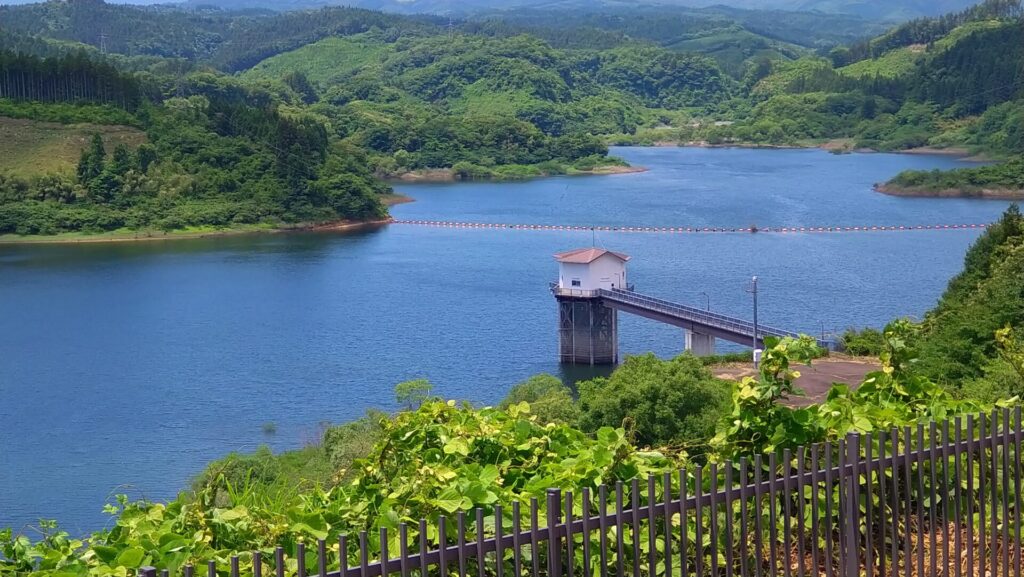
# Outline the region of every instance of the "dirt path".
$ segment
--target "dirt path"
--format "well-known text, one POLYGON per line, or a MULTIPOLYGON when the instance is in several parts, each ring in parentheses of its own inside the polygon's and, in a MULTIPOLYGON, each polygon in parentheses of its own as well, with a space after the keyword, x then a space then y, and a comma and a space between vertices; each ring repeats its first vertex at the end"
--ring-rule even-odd
MULTIPOLYGON (((796 369, 802 374, 795 385, 806 393, 806 397, 798 397, 791 400, 791 406, 805 406, 818 403, 824 400, 832 384, 836 382, 856 386, 860 384, 867 373, 877 370, 880 366, 876 360, 863 358, 840 356, 834 356, 829 358, 817 360, 810 366, 800 366, 796 369)), ((712 368, 712 371, 717 377, 730 380, 738 380, 754 374, 753 367, 748 364, 731 364, 712 368)))

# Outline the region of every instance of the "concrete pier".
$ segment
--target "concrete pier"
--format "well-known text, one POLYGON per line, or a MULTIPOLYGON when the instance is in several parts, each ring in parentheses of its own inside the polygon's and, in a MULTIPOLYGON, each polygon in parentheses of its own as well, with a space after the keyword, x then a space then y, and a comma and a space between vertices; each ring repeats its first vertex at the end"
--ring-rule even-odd
POLYGON ((685 350, 690 351, 696 356, 710 356, 715 354, 715 337, 708 334, 704 334, 691 330, 684 330, 685 338, 685 350))

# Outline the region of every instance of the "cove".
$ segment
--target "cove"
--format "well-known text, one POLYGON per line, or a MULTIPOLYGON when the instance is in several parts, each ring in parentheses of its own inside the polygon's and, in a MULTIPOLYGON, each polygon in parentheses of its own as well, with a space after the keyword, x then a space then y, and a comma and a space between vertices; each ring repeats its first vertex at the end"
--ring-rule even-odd
MULTIPOLYGON (((761 319, 768 324, 813 333, 839 331, 848 326, 878 326, 898 315, 918 316, 931 307, 956 271, 978 230, 825 234, 751 234, 687 235, 449 229, 396 225, 346 235, 309 233, 90 245, 0 246, 0 525, 21 528, 39 518, 55 518, 74 535, 105 526, 102 505, 118 492, 160 500, 175 496, 206 463, 232 450, 249 451, 264 443, 279 451, 316 441, 321 423, 357 418, 369 407, 393 409, 393 384, 413 378, 429 378, 440 395, 483 403, 498 401, 514 383, 536 373, 551 372, 572 380, 589 375, 556 364, 556 306, 546 286, 556 275, 553 253, 594 243, 630 254, 630 278, 643 292, 699 306, 710 300, 712 309, 747 317, 751 298, 743 289, 753 273, 761 278, 761 319), (265 422, 276 423, 276 435, 263 434, 265 422)), ((551 178, 523 182, 398 185, 397 190, 417 201, 393 207, 395 218, 606 226, 858 226, 991 222, 1008 206, 1001 201, 891 197, 873 192, 871 187, 905 169, 952 168, 963 164, 947 157, 878 154, 834 155, 818 150, 626 148, 613 151, 648 172, 613 176, 551 178)), ((684 344, 681 330, 623 315, 619 340, 623 353, 677 354, 684 344)))

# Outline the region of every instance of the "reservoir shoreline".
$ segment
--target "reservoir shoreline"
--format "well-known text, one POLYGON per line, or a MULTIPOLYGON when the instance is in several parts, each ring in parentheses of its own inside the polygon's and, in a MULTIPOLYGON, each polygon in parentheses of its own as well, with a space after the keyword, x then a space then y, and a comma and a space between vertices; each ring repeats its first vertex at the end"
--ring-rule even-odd
MULTIPOLYGON (((321 223, 301 223, 290 226, 245 225, 215 229, 172 231, 149 230, 127 231, 119 231, 92 234, 84 233, 69 233, 47 236, 38 235, 32 236, 0 235, 0 246, 9 245, 40 244, 73 244, 124 243, 200 239, 230 236, 269 234, 282 234, 298 232, 334 232, 345 231, 354 232, 376 228, 392 222, 393 218, 389 218, 364 221, 340 220, 321 223)), ((413 202, 414 198, 400 194, 388 194, 382 201, 387 207, 413 202)))
MULTIPOLYGON (((649 235, 553 229, 522 235, 473 229, 385 226, 357 233, 254 234, 186 242, 101 243, 84 246, 16 244, 0 246, 0 318, 15 329, 1 332, 0 438, 19 438, 4 446, 0 480, 0 513, 5 525, 20 527, 56 518, 74 536, 103 528, 109 519, 99 508, 118 492, 158 500, 172 499, 206 464, 232 451, 251 452, 265 444, 276 454, 318 440, 321 421, 348 422, 373 409, 392 411, 394 383, 427 378, 437 395, 486 405, 497 403, 514 384, 545 372, 571 383, 596 377, 590 368, 558 364, 558 309, 547 285, 558 272, 553 253, 596 243, 631 255, 630 276, 640 290, 681 302, 709 308, 740 317, 750 311, 749 277, 762 278, 762 322, 812 334, 841 332, 848 326, 880 326, 890 319, 928 311, 962 265, 964 252, 981 230, 835 235, 649 235)), ((391 209, 395 219, 415 221, 516 222, 556 225, 571 222, 597 225, 700 226, 918 224, 947 222, 951 213, 964 222, 992 222, 1005 203, 964 199, 903 199, 875 193, 870 186, 904 170, 952 169, 958 162, 949 157, 900 155, 832 155, 825 152, 632 148, 611 151, 650 171, 622 178, 552 178, 500 183, 470 182, 395 185, 396 192, 418 199, 391 209)), ((684 348, 679 328, 623 316, 619 334, 620 353, 674 356, 684 348)), ((722 354, 738 350, 722 344, 722 354)))
MULTIPOLYGON (((125 243, 199 239, 231 236, 281 234, 299 232, 355 232, 372 229, 389 224, 394 218, 365 221, 342 220, 319 223, 302 223, 284 226, 265 224, 257 224, 175 231, 146 230, 117 231, 102 233, 66 233, 55 235, 0 235, 0 246, 32 244, 70 244, 125 243)), ((832 152, 878 154, 883 153, 872 149, 845 149, 845 141, 832 140, 809 145, 779 145, 744 143, 712 144, 700 141, 687 142, 665 141, 650 147, 640 146, 626 146, 622 148, 664 148, 668 147, 710 149, 785 150, 821 149, 832 152)), ((958 191, 942 191, 936 192, 901 189, 883 184, 875 184, 873 188, 877 192, 893 196, 944 198, 969 198, 1003 200, 1024 200, 1024 191, 1006 190, 984 190, 977 193, 958 191)), ((398 184, 481 182, 478 180, 464 180, 456 178, 453 169, 430 169, 404 173, 388 181, 398 184)), ((602 176, 646 173, 649 169, 643 166, 606 165, 586 171, 576 171, 563 175, 541 175, 523 179, 487 179, 486 182, 522 182, 526 180, 546 179, 555 176, 602 176)), ((959 148, 940 149, 928 147, 921 147, 892 153, 910 155, 955 157, 959 161, 978 162, 988 160, 980 156, 970 156, 970 151, 959 148)), ((411 197, 396 193, 386 195, 382 202, 388 207, 416 201, 411 197)))
POLYGON ((912 187, 903 187, 896 185, 879 183, 874 186, 874 190, 880 193, 892 196, 903 197, 928 198, 956 198, 990 200, 1024 200, 1024 189, 986 188, 976 190, 948 189, 935 190, 912 187))

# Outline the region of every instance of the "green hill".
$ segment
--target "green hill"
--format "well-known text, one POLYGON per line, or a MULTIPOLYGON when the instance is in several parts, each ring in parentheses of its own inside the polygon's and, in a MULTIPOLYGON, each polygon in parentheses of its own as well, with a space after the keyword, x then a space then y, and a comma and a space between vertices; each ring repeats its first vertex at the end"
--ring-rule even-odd
POLYGON ((486 175, 495 167, 545 164, 518 174, 567 170, 567 165, 590 166, 602 159, 606 147, 594 135, 630 132, 664 114, 712 106, 729 98, 734 85, 709 58, 647 46, 585 51, 553 48, 548 43, 526 35, 506 37, 467 34, 408 36, 392 40, 379 31, 359 35, 327 39, 267 59, 241 77, 264 82, 309 83, 314 111, 326 117, 337 137, 368 150, 378 173, 395 174, 410 170, 453 167, 459 163, 473 175, 486 175), (511 148, 498 142, 519 143, 511 148))
POLYGON ((325 87, 378 60, 387 49, 388 45, 372 34, 361 34, 345 37, 330 37, 294 50, 270 57, 245 72, 244 76, 258 78, 280 79, 292 72, 301 71, 310 81, 325 87))
POLYGON ((975 34, 998 29, 1005 26, 1005 22, 995 19, 969 22, 958 26, 929 44, 915 44, 893 48, 875 57, 859 61, 836 69, 840 74, 860 78, 871 78, 877 76, 892 78, 912 73, 923 60, 944 53, 975 34))

